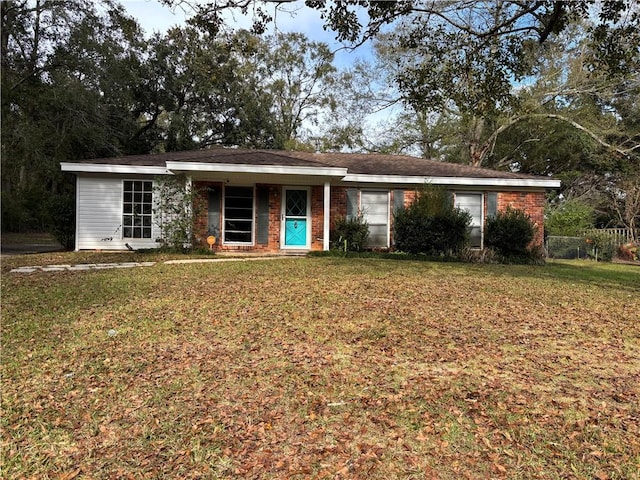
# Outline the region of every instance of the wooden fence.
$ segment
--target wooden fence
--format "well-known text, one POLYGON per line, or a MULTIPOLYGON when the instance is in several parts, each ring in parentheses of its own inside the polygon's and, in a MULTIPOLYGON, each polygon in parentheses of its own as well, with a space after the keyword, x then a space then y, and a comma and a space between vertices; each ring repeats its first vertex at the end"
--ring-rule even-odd
POLYGON ((635 230, 635 236, 634 233, 631 229, 625 228, 610 228, 608 229, 590 229, 585 232, 585 236, 594 235, 596 234, 609 236, 612 244, 616 245, 620 245, 634 241, 640 240, 640 229, 635 230))

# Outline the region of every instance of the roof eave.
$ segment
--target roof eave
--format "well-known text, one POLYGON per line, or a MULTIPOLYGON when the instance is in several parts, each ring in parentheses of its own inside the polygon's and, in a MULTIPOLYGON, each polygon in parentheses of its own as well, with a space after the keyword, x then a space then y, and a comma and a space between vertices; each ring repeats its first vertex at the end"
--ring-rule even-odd
POLYGON ((483 187, 506 187, 549 188, 560 188, 560 180, 541 178, 492 178, 470 177, 415 176, 381 175, 359 174, 348 174, 343 178, 343 182, 352 183, 400 184, 405 185, 421 185, 426 184, 483 187))
POLYGON ((333 177, 344 178, 348 173, 347 168, 335 167, 297 166, 271 165, 241 164, 208 163, 198 162, 177 162, 167 161, 167 169, 173 172, 200 172, 262 174, 310 176, 333 177))
POLYGON ((110 164, 101 164, 79 163, 62 162, 60 165, 62 171, 74 173, 103 173, 126 174, 137 174, 162 175, 173 174, 167 170, 167 168, 162 166, 138 165, 110 164))

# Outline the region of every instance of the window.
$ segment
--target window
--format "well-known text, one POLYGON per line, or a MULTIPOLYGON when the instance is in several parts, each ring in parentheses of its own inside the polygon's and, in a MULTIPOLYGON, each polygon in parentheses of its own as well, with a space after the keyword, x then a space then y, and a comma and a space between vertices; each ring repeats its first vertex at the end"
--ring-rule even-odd
POLYGON ((153 181, 124 181, 123 196, 123 238, 143 238, 148 239, 152 237, 152 219, 153 197, 153 181))
POLYGON ((385 190, 363 190, 359 192, 354 189, 347 189, 347 217, 352 218, 358 214, 358 212, 362 214, 363 220, 367 222, 369 226, 369 235, 367 246, 372 247, 389 247, 389 191, 385 190))
POLYGON ((483 195, 480 193, 455 193, 455 207, 468 211, 472 218, 471 225, 470 246, 476 248, 482 248, 482 240, 483 210, 482 199, 483 195))
POLYGON ((224 241, 228 243, 252 243, 253 234, 254 204, 254 191, 253 187, 226 187, 224 198, 224 241))
POLYGON ((369 236, 367 245, 373 247, 388 247, 388 241, 389 200, 388 191, 374 191, 362 190, 360 202, 364 220, 369 224, 369 236))

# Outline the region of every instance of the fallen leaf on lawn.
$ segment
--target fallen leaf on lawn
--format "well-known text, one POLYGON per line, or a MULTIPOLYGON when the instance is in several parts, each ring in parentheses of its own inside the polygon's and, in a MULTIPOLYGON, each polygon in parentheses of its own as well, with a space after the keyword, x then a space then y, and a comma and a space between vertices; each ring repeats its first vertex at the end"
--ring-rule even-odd
POLYGON ((58 480, 70 480, 76 477, 80 474, 81 470, 82 469, 76 469, 78 470, 62 473, 58 478, 58 480))

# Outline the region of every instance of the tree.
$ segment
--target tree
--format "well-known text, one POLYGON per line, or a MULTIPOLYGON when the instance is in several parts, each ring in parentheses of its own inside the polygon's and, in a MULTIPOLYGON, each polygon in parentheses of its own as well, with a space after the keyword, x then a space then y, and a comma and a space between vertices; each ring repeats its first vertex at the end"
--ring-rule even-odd
POLYGON ((260 44, 258 39, 243 31, 226 34, 217 38, 190 27, 172 29, 164 36, 157 35, 151 39, 150 56, 148 61, 145 91, 150 98, 142 104, 150 109, 140 112, 142 121, 147 122, 148 134, 155 138, 154 150, 173 151, 198 148, 217 144, 267 147, 273 143, 275 135, 272 118, 269 112, 270 96, 257 86, 254 60, 260 44))
POLYGON ((618 188, 609 192, 609 198, 611 203, 611 207, 621 225, 630 230, 634 242, 638 242, 640 233, 638 230, 640 226, 640 175, 636 175, 623 180, 620 184, 618 188))
POLYGON ((276 122, 278 135, 277 148, 287 148, 293 142, 302 138, 302 129, 304 125, 316 125, 322 112, 335 109, 335 97, 336 69, 333 65, 334 56, 325 43, 309 41, 305 35, 300 33, 277 33, 267 39, 263 51, 262 63, 260 71, 263 87, 271 96, 272 104, 271 108, 276 122))
MULTIPOLYGON (((640 57, 640 12, 634 2, 609 0, 595 4, 588 0, 572 2, 528 2, 496 0, 479 2, 464 0, 445 2, 425 2, 409 0, 401 2, 347 1, 333 2, 308 0, 306 6, 319 10, 328 27, 336 31, 338 39, 358 45, 377 36, 387 27, 395 30, 389 34, 393 43, 406 53, 396 78, 404 100, 420 112, 453 110, 459 117, 466 144, 466 160, 473 165, 481 165, 492 150, 497 137, 507 129, 529 117, 512 116, 505 122, 501 114, 518 106, 517 94, 512 87, 513 83, 526 80, 536 72, 539 47, 566 30, 569 25, 577 21, 594 19, 586 29, 586 40, 592 52, 587 67, 592 71, 603 71, 608 78, 616 78, 634 71, 640 57), (361 23, 362 12, 367 13, 367 20, 361 23)), ((255 8, 255 28, 262 31, 272 18, 260 5, 266 3, 244 0, 229 0, 225 2, 211 2, 198 5, 194 21, 202 27, 220 28, 222 11, 236 8, 246 13, 251 5, 255 8)), ((587 133, 604 146, 613 145, 576 122, 557 114, 544 114, 549 118, 564 122, 587 133)), ((175 5, 180 0, 165 0, 175 5)))
POLYGON ((2 180, 3 202, 2 209, 3 229, 43 229, 50 223, 52 213, 47 211, 50 195, 69 194, 73 187, 59 169, 59 162, 63 160, 111 155, 122 152, 129 133, 127 129, 136 127, 123 106, 130 105, 129 86, 135 82, 135 72, 144 47, 138 25, 125 15, 122 8, 109 1, 102 2, 102 14, 93 2, 83 1, 48 2, 23 0, 0 3, 2 27, 2 180))
POLYGON ((577 237, 582 235, 586 229, 593 228, 594 215, 594 211, 593 207, 577 199, 571 199, 566 201, 558 202, 554 205, 550 205, 546 210, 545 229, 547 234, 555 236, 570 236, 577 237))

